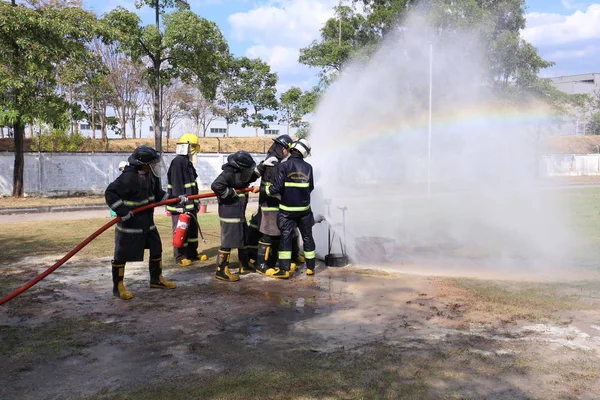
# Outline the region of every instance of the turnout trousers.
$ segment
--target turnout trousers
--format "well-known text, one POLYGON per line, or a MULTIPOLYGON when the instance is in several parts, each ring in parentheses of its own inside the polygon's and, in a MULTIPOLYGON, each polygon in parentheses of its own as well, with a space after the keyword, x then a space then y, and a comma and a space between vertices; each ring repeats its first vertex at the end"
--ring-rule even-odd
POLYGON ((296 213, 279 211, 277 220, 279 229, 281 232, 281 238, 278 256, 280 269, 289 271, 291 262, 294 236, 294 231, 297 226, 303 241, 304 255, 306 262, 306 268, 313 270, 315 269, 316 248, 312 233, 312 228, 314 224, 314 218, 311 210, 306 213, 296 213))

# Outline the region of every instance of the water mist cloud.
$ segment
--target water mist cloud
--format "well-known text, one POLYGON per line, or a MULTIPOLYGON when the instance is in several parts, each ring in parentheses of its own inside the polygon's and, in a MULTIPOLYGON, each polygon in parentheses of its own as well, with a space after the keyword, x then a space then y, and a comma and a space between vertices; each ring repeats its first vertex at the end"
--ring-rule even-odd
MULTIPOLYGON (((367 62, 356 61, 345 70, 324 96, 315 115, 311 137, 318 189, 313 202, 316 212, 328 213, 321 200, 331 198, 331 213, 334 220, 341 222, 339 207, 347 206, 347 247, 351 257, 368 261, 381 260, 381 248, 365 251, 365 237, 386 237, 397 244, 391 252, 396 262, 439 261, 447 263, 469 259, 510 265, 537 264, 564 259, 570 234, 558 200, 552 191, 540 189, 538 184, 539 156, 543 151, 539 137, 540 130, 553 116, 540 104, 511 107, 495 99, 485 81, 488 73, 477 29, 438 36, 421 15, 414 14, 393 37, 389 38, 367 62), (432 91, 431 160, 429 164, 429 114, 430 46, 433 46, 432 91)), ((316 226, 319 254, 327 254, 327 240, 324 226, 316 226)))

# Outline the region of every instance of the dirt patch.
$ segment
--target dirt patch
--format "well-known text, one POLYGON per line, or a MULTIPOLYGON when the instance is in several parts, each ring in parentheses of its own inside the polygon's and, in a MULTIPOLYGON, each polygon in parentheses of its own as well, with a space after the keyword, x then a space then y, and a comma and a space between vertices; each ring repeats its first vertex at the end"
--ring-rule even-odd
MULTIPOLYGON (((201 153, 228 153, 240 150, 245 150, 252 153, 266 153, 272 142, 272 137, 236 137, 224 138, 208 137, 199 139, 201 153)), ((88 138, 78 150, 78 152, 131 152, 137 147, 144 144, 154 147, 154 138, 132 139, 109 139, 107 143, 99 139, 94 139, 88 138)), ((0 139, 0 151, 14 151, 14 139, 0 139)), ((174 152, 177 139, 172 139, 168 141, 163 139, 162 148, 164 152, 174 152)), ((24 147, 25 151, 35 151, 33 139, 24 139, 24 147)))
MULTIPOLYGON (((272 142, 270 137, 236 137, 224 138, 209 137, 200 139, 201 152, 212 153, 219 152, 223 153, 234 152, 241 149, 255 153, 265 153, 272 142)), ((555 136, 547 138, 545 142, 548 152, 556 154, 595 154, 600 152, 600 136, 593 135, 591 136, 555 136)), ((138 146, 144 144, 154 146, 154 138, 132 139, 109 139, 108 144, 100 139, 94 139, 88 138, 78 151, 83 152, 131 152, 138 146)), ((0 138, 0 151, 14 151, 14 139, 0 138)), ((162 144, 163 151, 171 152, 175 150, 176 139, 172 139, 167 142, 165 138, 162 144)), ((25 151, 37 151, 33 140, 25 137, 24 142, 25 151)))
MULTIPOLYGON (((252 274, 243 276, 239 283, 215 281, 211 262, 188 268, 168 268, 164 275, 178 282, 178 289, 166 291, 147 288, 147 266, 143 263, 128 263, 125 282, 136 297, 129 302, 112 298, 109 259, 77 258, 25 293, 0 308, 0 360, 3 366, 0 383, 2 397, 23 399, 78 398, 154 399, 175 398, 263 399, 384 398, 597 398, 600 394, 600 319, 597 294, 599 282, 576 286, 558 285, 550 296, 561 295, 569 305, 561 308, 550 307, 546 314, 522 315, 515 308, 502 307, 486 312, 490 304, 507 302, 506 298, 521 293, 509 285, 507 295, 482 296, 476 284, 446 278, 384 272, 375 269, 318 267, 316 276, 308 277, 301 271, 288 281, 276 280, 252 274)), ((40 272, 55 259, 28 258, 19 264, 0 268, 3 294, 40 272)))

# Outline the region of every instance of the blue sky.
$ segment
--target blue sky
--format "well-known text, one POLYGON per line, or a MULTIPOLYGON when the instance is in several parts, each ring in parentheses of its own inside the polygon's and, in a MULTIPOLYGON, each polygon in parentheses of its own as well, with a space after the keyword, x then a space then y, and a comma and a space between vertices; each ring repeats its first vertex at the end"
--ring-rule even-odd
MULTIPOLYGON (((285 90, 293 85, 308 89, 317 82, 317 70, 298 64, 298 49, 306 46, 319 37, 319 30, 325 21, 333 15, 332 7, 340 0, 189 0, 193 11, 206 18, 216 22, 226 37, 234 54, 261 58, 268 62, 280 76, 279 90, 285 90)), ((522 33, 523 37, 535 45, 543 57, 556 63, 554 67, 543 71, 542 76, 553 76, 592 72, 600 72, 600 3, 575 0, 527 0, 527 27, 522 33)), ((134 0, 85 0, 85 7, 101 14, 119 5, 134 10, 134 0)), ((145 21, 152 22, 152 10, 147 7, 137 11, 145 21)))

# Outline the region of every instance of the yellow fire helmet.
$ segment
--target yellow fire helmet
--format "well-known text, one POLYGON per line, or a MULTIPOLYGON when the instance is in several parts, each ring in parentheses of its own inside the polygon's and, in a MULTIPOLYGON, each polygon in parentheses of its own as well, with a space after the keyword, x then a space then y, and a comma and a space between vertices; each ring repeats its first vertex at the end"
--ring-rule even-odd
POLYGON ((197 136, 191 133, 185 133, 178 139, 176 149, 176 154, 190 155, 194 155, 200 151, 199 140, 197 136))

